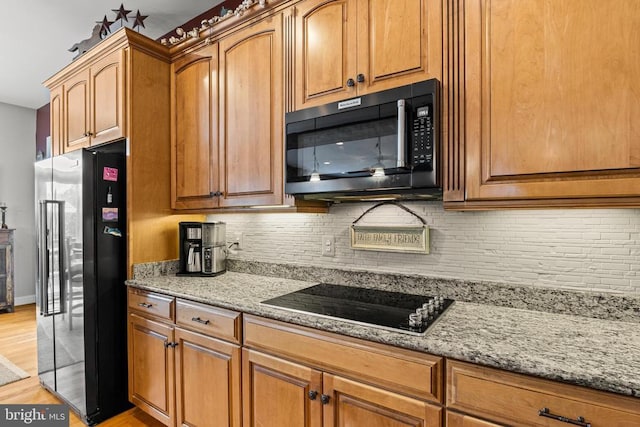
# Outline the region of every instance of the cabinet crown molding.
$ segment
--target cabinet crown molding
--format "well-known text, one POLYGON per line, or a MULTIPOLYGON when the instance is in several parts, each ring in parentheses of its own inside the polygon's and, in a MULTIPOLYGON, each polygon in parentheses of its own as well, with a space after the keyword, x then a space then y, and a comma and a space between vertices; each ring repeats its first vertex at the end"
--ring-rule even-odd
POLYGON ((101 59, 106 55, 116 50, 128 47, 133 47, 147 54, 163 61, 169 63, 169 49, 157 42, 128 28, 121 28, 96 45, 79 58, 68 65, 51 77, 43 82, 44 86, 51 90, 79 71, 85 69, 101 59))

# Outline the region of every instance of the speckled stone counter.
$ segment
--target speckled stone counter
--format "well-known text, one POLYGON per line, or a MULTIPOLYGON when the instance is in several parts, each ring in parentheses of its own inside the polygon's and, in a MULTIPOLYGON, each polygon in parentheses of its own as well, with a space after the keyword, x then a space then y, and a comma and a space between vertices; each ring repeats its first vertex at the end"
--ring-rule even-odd
POLYGON ((260 304, 259 302, 318 283, 228 271, 217 277, 187 277, 165 276, 141 278, 128 281, 128 286, 159 292, 200 302, 310 327, 484 365, 632 396, 640 397, 640 328, 637 323, 606 320, 457 301, 422 337, 370 327, 277 309, 260 304))

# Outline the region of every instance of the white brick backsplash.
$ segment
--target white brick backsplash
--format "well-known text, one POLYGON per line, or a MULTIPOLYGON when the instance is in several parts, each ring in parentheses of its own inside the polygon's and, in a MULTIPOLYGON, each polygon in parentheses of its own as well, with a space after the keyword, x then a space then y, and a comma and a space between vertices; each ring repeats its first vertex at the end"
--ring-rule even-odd
MULTIPOLYGON (((428 202, 407 202, 403 203, 424 219, 430 228, 430 255, 424 255, 354 250, 350 248, 350 224, 373 204, 367 203, 333 205, 328 214, 272 214, 258 213, 209 215, 208 220, 226 221, 228 241, 237 232, 243 232, 245 248, 229 255, 234 259, 396 273, 420 274, 435 277, 490 281, 537 286, 586 290, 599 290, 640 294, 640 209, 561 209, 474 212, 445 212, 440 203, 428 202), (335 257, 321 256, 321 239, 322 235, 333 235, 335 239, 335 257)), ((379 207, 362 218, 357 224, 413 225, 421 223, 414 216, 392 205, 379 207)))

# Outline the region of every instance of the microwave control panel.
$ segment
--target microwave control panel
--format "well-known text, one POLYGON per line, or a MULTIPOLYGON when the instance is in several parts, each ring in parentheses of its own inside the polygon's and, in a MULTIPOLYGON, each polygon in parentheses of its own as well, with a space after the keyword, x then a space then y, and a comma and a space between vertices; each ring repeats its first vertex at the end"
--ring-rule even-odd
POLYGON ((412 136, 412 149, 411 158, 414 169, 426 170, 433 171, 433 156, 434 152, 433 145, 433 127, 431 109, 431 105, 420 107, 416 110, 415 117, 413 121, 412 136))

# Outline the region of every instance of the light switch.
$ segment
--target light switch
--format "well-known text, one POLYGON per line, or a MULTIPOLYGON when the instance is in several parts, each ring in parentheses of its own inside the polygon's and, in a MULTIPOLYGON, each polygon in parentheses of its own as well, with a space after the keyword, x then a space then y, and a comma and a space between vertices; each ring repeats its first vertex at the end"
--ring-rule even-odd
POLYGON ((326 235, 322 236, 321 248, 322 254, 324 256, 328 256, 332 257, 335 256, 335 239, 333 235, 326 235))

